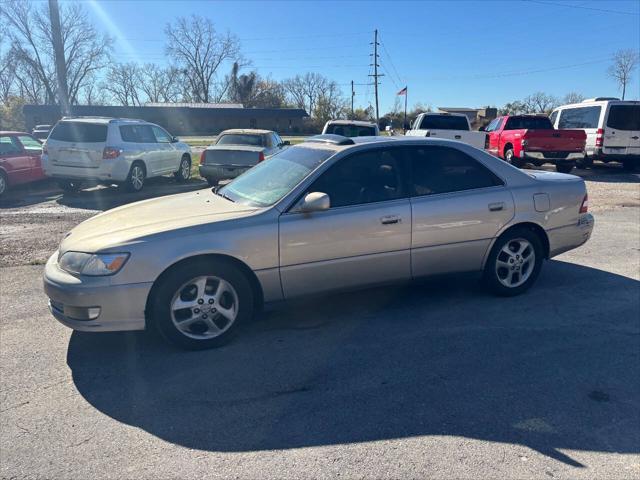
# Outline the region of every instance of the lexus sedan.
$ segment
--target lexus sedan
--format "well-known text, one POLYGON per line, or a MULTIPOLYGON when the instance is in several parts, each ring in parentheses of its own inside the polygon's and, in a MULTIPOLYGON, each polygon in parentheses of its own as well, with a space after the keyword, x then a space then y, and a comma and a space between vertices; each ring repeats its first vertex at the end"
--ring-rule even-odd
POLYGON ((101 213, 77 226, 64 239, 45 267, 44 284, 52 314, 63 324, 82 331, 138 330, 153 326, 175 344, 192 350, 217 346, 229 340, 242 322, 248 321, 263 304, 307 295, 407 280, 445 273, 479 271, 488 289, 503 297, 519 294, 533 286, 544 260, 584 244, 591 235, 595 219, 588 213, 586 186, 580 177, 552 172, 522 171, 474 147, 457 142, 424 138, 392 137, 349 138, 324 134, 276 154, 218 190, 204 190, 143 201, 101 213))

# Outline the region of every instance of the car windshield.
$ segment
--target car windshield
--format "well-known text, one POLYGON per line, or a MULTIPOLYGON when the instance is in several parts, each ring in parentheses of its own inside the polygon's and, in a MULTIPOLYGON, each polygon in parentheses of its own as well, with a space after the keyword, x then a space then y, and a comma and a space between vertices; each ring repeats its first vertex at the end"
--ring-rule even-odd
POLYGON ((469 130, 468 120, 464 116, 452 115, 453 116, 445 115, 425 115, 420 124, 420 129, 460 130, 469 130))
POLYGON ((223 134, 218 140, 216 144, 219 145, 238 145, 259 146, 263 146, 263 139, 262 135, 250 134, 223 134))
POLYGON ((272 205, 281 199, 305 178, 311 172, 324 161, 335 153, 331 150, 297 146, 285 150, 275 155, 268 160, 260 163, 218 191, 220 194, 237 203, 257 207, 264 207, 272 205))
POLYGON ((504 130, 531 129, 553 129, 551 122, 548 117, 510 117, 507 122, 504 130))
POLYGON ((329 124, 326 129, 326 134, 332 134, 339 135, 347 137, 370 136, 376 136, 375 127, 371 126, 365 126, 342 124, 329 124))

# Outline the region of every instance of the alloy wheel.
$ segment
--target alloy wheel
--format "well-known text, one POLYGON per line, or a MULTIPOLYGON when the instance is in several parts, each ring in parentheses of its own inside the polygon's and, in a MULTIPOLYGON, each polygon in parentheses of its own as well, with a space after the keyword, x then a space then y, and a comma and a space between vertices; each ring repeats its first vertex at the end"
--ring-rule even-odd
POLYGON ((223 279, 215 276, 199 276, 183 284, 177 291, 173 297, 170 304, 171 318, 176 328, 185 336, 199 340, 211 339, 219 336, 230 328, 237 318, 239 305, 238 294, 232 285, 223 279))
POLYGON ((188 179, 190 176, 190 163, 187 159, 183 159, 181 165, 181 175, 184 180, 188 179))
POLYGON ((509 288, 515 288, 525 283, 531 275, 535 266, 535 250, 532 244, 527 240, 523 238, 517 238, 508 241, 501 249, 496 258, 496 263, 495 267, 497 276, 500 283, 509 288))
POLYGON ((144 172, 142 168, 135 164, 131 171, 131 184, 134 190, 138 191, 143 187, 144 181, 144 172))
POLYGON ((5 192, 6 188, 6 181, 4 175, 0 174, 0 195, 1 195, 5 192))

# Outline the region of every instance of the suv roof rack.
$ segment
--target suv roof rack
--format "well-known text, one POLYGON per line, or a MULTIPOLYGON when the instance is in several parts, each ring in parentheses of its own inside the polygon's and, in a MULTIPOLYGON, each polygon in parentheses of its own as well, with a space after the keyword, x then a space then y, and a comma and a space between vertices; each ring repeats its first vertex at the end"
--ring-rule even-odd
POLYGON ((305 140, 305 143, 323 143, 342 146, 347 145, 354 145, 355 143, 351 138, 339 135, 333 134, 322 134, 310 137, 305 140))

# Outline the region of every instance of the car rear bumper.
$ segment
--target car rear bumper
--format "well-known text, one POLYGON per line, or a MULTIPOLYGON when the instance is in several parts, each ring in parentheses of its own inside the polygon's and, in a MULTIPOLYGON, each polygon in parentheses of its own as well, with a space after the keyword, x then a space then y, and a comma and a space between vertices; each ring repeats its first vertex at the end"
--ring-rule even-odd
POLYGON ((85 180, 108 181, 120 182, 126 180, 129 172, 130 166, 129 162, 124 158, 108 159, 103 159, 97 167, 91 167, 75 166, 54 164, 48 160, 47 155, 42 155, 42 167, 46 176, 56 178, 85 180))
POLYGON ((72 329, 82 331, 116 331, 141 330, 145 328, 145 309, 147 298, 153 283, 144 283, 121 285, 111 285, 109 277, 88 277, 82 278, 74 276, 62 270, 57 265, 57 252, 51 256, 46 265, 43 279, 45 292, 49 299, 49 308, 52 314, 59 322, 72 329))
POLYGON ((199 172, 202 177, 218 180, 234 178, 253 167, 251 166, 234 166, 212 165, 202 164, 199 168, 199 172))
POLYGON ((548 153, 546 157, 544 152, 534 152, 522 150, 520 154, 520 157, 526 160, 529 160, 533 162, 544 163, 574 163, 578 160, 584 158, 584 152, 575 152, 569 153, 565 155, 561 155, 557 157, 550 157, 548 153))
POLYGON ((582 245, 588 241, 592 233, 594 226, 594 218, 590 213, 580 215, 579 220, 577 224, 557 228, 547 231, 549 242, 549 258, 553 257, 582 245))
POLYGON ((607 149, 598 148, 588 151, 587 153, 590 158, 603 161, 623 161, 628 160, 640 162, 640 152, 637 152, 637 149, 633 149, 636 151, 630 151, 630 149, 623 147, 619 149, 613 148, 605 148, 607 149))

